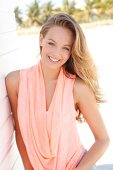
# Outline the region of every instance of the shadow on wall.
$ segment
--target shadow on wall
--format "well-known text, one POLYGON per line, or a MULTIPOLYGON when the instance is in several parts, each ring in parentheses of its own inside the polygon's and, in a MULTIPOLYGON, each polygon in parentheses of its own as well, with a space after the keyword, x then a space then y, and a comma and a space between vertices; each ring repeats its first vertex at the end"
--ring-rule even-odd
POLYGON ((14 7, 14 0, 3 0, 5 1, 0 1, 0 24, 1 22, 0 29, 0 170, 18 170, 22 169, 22 164, 19 158, 19 155, 14 137, 14 132, 13 121, 11 113, 11 111, 5 85, 5 76, 11 71, 17 68, 18 67, 17 54, 18 48, 17 50, 16 37, 16 28, 15 19, 13 11, 14 7))

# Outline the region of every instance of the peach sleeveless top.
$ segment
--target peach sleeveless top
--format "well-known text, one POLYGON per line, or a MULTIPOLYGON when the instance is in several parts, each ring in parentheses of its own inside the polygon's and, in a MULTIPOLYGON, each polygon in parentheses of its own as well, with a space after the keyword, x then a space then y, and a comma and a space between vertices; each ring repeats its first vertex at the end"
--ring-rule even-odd
POLYGON ((18 119, 21 132, 26 148, 29 158, 34 170, 74 170, 83 155, 85 149, 81 143, 77 132, 76 123, 75 117, 77 113, 74 107, 73 92, 73 87, 75 79, 71 79, 66 77, 63 71, 63 68, 61 68, 58 78, 53 97, 48 112, 46 110, 45 88, 43 74, 40 61, 37 64, 29 68, 20 70, 19 92, 18 99, 18 119))

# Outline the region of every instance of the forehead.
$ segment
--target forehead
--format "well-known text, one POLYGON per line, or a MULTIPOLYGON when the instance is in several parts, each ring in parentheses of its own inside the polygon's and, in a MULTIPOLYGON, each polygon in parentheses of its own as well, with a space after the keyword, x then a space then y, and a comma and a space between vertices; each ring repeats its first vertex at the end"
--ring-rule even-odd
POLYGON ((72 32, 70 32, 72 31, 67 28, 60 26, 55 26, 51 28, 50 28, 47 33, 45 37, 48 39, 50 39, 48 38, 52 39, 56 41, 59 40, 65 43, 67 42, 68 43, 72 43, 72 42, 74 38, 72 37, 74 37, 72 32))

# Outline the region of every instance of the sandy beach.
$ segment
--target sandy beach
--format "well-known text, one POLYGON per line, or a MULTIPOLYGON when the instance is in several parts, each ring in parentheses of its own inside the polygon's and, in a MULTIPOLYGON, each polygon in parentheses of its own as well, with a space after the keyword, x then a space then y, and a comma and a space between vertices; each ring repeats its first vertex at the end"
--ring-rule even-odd
MULTIPOLYGON (((113 69, 113 64, 112 60, 113 56, 113 25, 102 25, 104 26, 100 26, 89 29, 84 29, 84 31, 88 45, 89 49, 98 68, 99 73, 100 77, 99 80, 107 101, 106 103, 101 105, 100 107, 100 111, 103 118, 110 137, 111 141, 110 145, 108 149, 102 157, 97 163, 98 164, 102 164, 113 163, 113 131, 112 133, 113 127, 113 95, 112 91, 113 85, 113 75, 112 77, 113 69)), ((39 52, 38 41, 38 32, 37 34, 27 35, 18 35, 18 43, 19 51, 18 60, 18 64, 20 68, 28 67, 32 65, 37 62, 39 52)), ((92 135, 86 123, 81 124, 76 123, 78 124, 78 130, 80 133, 80 135, 82 142, 88 150, 94 140, 92 135)))

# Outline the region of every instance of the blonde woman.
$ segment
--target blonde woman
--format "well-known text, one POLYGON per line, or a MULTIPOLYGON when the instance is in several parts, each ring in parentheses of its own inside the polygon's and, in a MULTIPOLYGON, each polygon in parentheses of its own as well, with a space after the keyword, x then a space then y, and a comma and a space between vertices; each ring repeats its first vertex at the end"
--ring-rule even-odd
POLYGON ((104 101, 100 92, 96 70, 94 63, 89 53, 86 43, 84 35, 78 23, 68 14, 59 13, 52 16, 41 28, 39 41, 41 58, 37 64, 29 68, 16 71, 9 73, 6 78, 6 85, 10 103, 15 122, 15 128, 17 145, 22 158, 25 170, 92 170, 96 169, 95 162, 103 155, 109 144, 109 138, 103 121, 98 109, 97 104, 104 101), (81 120, 81 114, 88 124, 94 136, 95 141, 87 152, 86 150, 81 142, 77 131, 76 122, 77 120, 81 120))

